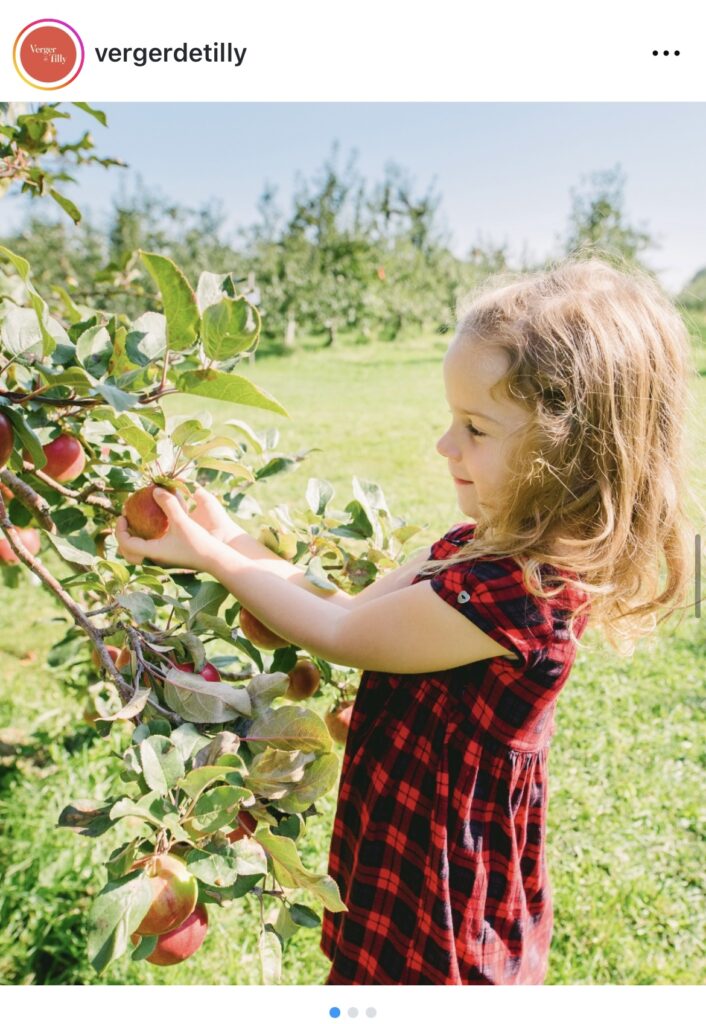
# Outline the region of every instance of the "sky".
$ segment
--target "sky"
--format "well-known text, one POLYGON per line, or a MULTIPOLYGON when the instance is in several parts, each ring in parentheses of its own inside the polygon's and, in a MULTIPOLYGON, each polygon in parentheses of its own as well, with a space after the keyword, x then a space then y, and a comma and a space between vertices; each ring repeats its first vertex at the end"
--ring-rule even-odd
MULTIPOLYGON (((624 208, 629 224, 647 230, 661 244, 642 257, 670 291, 677 292, 706 262, 706 104, 694 103, 347 103, 173 103, 94 104, 107 112, 108 129, 66 103, 73 119, 62 123, 63 138, 73 140, 85 126, 91 129, 99 156, 117 156, 129 164, 129 169, 80 168, 76 173, 78 184, 63 189, 97 220, 106 217, 113 198, 133 194, 140 183, 175 201, 196 208, 215 198, 222 201, 224 236, 257 220, 256 204, 266 182, 277 187, 277 203, 286 214, 298 172, 311 179, 339 142, 338 168, 343 169, 352 150, 357 152, 356 167, 370 186, 382 178, 386 163, 396 162, 408 172, 419 196, 432 184, 442 197, 440 220, 449 233, 450 248, 461 257, 475 244, 507 245, 511 262, 524 254, 531 260, 560 255, 571 208, 571 189, 584 190, 588 174, 620 166, 625 177, 624 208)), ((0 201, 0 231, 17 228, 31 201, 10 194, 0 201)))

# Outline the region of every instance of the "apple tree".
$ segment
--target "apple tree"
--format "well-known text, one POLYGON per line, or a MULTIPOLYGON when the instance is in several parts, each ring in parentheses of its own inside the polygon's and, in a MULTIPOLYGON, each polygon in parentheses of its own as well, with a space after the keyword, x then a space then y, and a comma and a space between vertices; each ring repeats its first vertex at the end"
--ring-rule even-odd
MULTIPOLYGON (((153 482, 181 490, 189 502, 196 482, 218 498, 232 514, 254 522, 260 542, 303 568, 314 587, 358 592, 384 570, 398 566, 404 545, 419 529, 392 515, 378 485, 353 479, 353 498, 342 511, 333 507, 334 489, 326 480, 309 479, 303 503, 264 509, 249 492, 258 481, 298 467, 308 452, 282 453, 276 428, 258 431, 236 416, 215 429, 207 405, 212 401, 288 415, 276 398, 236 371, 240 361, 258 346, 261 318, 230 273, 201 272, 195 290, 175 262, 156 252, 138 251, 133 259, 156 293, 136 317, 97 308, 62 281, 47 296, 36 289, 28 260, 0 245, 0 575, 9 588, 28 572, 67 612, 72 623, 50 654, 50 667, 81 692, 84 719, 96 729, 96 742, 118 739, 120 770, 115 792, 96 798, 77 793, 60 814, 58 825, 90 839, 114 829, 120 841, 105 862, 106 880, 88 914, 88 956, 99 973, 121 955, 167 967, 195 954, 207 936, 209 915, 238 899, 254 897, 261 907, 259 943, 263 983, 279 981, 282 951, 297 928, 319 926, 319 915, 296 896, 300 892, 334 912, 346 909, 333 878, 308 869, 298 850, 318 800, 336 785, 340 763, 333 744, 344 741, 356 674, 329 663, 272 634, 220 584, 201 573, 149 564, 129 565, 118 555, 112 529, 117 516, 130 505, 142 506, 153 482), (198 413, 167 415, 162 401, 171 394, 198 397, 198 413), (305 702, 320 690, 334 701, 325 718, 305 702), (275 923, 265 923, 264 906, 278 907, 275 923)), ((38 136, 40 147, 52 141, 52 132, 38 136)), ((23 175, 30 164, 12 156, 23 175)))

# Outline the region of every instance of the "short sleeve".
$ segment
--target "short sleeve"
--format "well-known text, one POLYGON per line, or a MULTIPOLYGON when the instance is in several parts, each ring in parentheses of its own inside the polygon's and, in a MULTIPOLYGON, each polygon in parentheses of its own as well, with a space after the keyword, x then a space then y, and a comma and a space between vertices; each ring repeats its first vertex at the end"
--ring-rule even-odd
POLYGON ((508 662, 523 672, 528 666, 532 653, 551 642, 552 628, 538 600, 525 589, 522 580, 522 570, 514 560, 505 558, 496 560, 479 560, 457 563, 429 578, 433 590, 448 603, 508 651, 508 662), (519 657, 520 662, 512 658, 513 653, 519 657))

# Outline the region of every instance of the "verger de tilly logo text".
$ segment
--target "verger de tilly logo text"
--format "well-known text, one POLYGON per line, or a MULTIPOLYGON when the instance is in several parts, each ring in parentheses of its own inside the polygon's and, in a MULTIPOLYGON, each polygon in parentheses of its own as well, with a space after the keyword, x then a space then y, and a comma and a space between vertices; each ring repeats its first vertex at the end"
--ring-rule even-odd
POLYGON ((40 19, 25 26, 16 38, 13 50, 13 58, 16 69, 21 78, 31 86, 46 90, 60 89, 74 81, 80 72, 84 62, 84 46, 78 33, 67 23, 54 19, 40 19))

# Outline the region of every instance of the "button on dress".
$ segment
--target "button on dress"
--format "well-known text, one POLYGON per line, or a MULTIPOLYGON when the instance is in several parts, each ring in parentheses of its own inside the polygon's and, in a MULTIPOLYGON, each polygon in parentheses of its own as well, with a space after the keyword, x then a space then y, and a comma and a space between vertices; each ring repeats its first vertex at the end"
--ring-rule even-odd
MULTIPOLYGON (((542 984, 546 975, 553 922, 552 897, 544 852, 548 795, 547 761, 556 703, 577 653, 566 623, 568 612, 586 597, 568 586, 563 595, 544 601, 523 588, 521 567, 511 558, 465 561, 430 577, 416 576, 411 585, 427 578, 438 595, 508 650, 508 657, 499 656, 449 670, 417 675, 363 671, 344 753, 328 868, 349 911, 323 914, 321 949, 332 962, 326 984, 542 984)), ((474 536, 475 524, 457 524, 432 546, 432 558, 447 559, 474 536)), ((588 621, 584 612, 574 629, 580 637, 588 621)))

